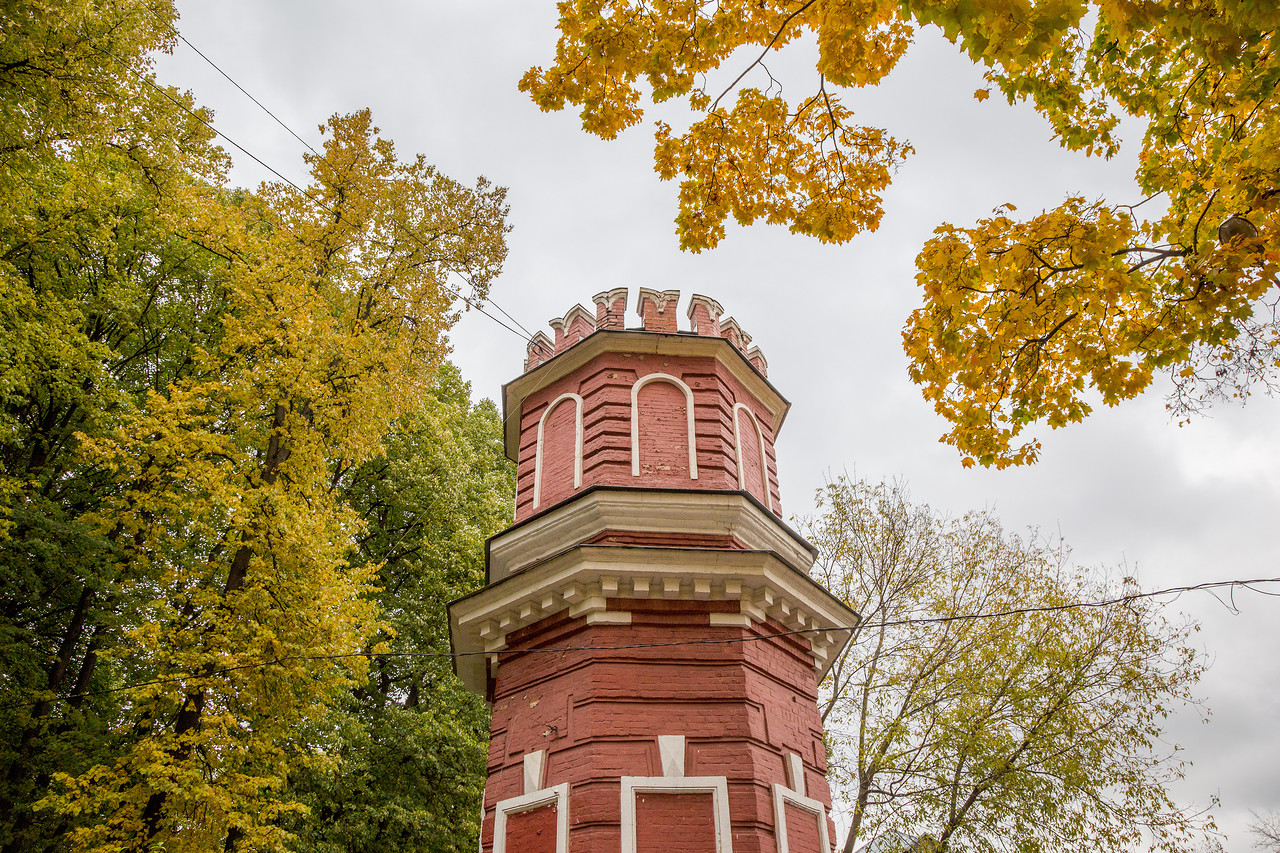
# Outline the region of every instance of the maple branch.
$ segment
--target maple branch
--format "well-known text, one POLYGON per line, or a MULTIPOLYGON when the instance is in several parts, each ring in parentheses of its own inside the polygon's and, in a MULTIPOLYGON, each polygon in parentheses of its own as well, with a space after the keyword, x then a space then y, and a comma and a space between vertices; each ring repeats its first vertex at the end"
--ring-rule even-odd
POLYGON ((784 19, 777 31, 758 57, 743 70, 713 102, 708 112, 714 112, 722 98, 732 90, 754 67, 762 62, 764 58, 780 37, 787 26, 793 19, 813 5, 818 0, 809 0, 784 19))

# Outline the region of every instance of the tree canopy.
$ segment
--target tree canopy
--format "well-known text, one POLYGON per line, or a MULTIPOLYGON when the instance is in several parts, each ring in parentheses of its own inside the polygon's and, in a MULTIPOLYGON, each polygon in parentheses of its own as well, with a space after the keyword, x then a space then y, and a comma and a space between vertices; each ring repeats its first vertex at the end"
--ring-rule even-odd
MULTIPOLYGON (((441 174, 421 157, 401 159, 364 111, 328 120, 305 187, 267 183, 253 191, 228 188, 209 117, 189 96, 154 80, 150 56, 175 38, 173 5, 139 0, 48 0, 0 9, 0 559, 0 849, 15 851, 285 850, 307 835, 297 824, 319 798, 306 773, 337 772, 355 749, 314 735, 322 721, 346 710, 352 743, 371 725, 357 698, 380 672, 370 664, 400 636, 440 647, 419 597, 476 583, 475 558, 422 554, 415 562, 370 538, 370 526, 409 508, 371 509, 369 493, 383 469, 430 464, 439 484, 455 489, 457 505, 421 504, 404 541, 423 542, 423 526, 439 528, 432 547, 469 546, 493 528, 493 500, 505 504, 509 471, 491 450, 497 429, 491 408, 473 412, 464 385, 446 369, 447 331, 457 317, 457 281, 482 299, 505 258, 505 193, 482 180, 470 188, 441 174), (460 469, 475 477, 473 496, 457 483, 460 469)), ((475 733, 458 743, 457 778, 438 777, 442 805, 452 789, 476 785, 475 733)), ((382 688, 454 702, 422 663, 382 688)), ((453 708, 457 732, 472 732, 479 710, 453 708)))
POLYGON ((744 224, 762 220, 829 242, 843 242, 880 224, 881 194, 912 147, 883 128, 861 126, 840 99, 840 88, 875 86, 891 72, 922 28, 936 27, 984 71, 988 85, 974 94, 983 100, 996 88, 1008 101, 1034 104, 1063 147, 1109 158, 1119 152, 1118 122, 1127 115, 1146 123, 1135 171, 1142 197, 1094 201, 1070 195, 1057 207, 1019 220, 1008 205, 970 227, 941 224, 915 260, 924 302, 908 319, 903 336, 912 378, 953 427, 943 440, 958 447, 967 466, 1032 463, 1041 445, 1024 431, 1036 422, 1058 427, 1083 419, 1099 399, 1110 406, 1141 393, 1161 370, 1174 379, 1170 407, 1180 416, 1273 383, 1278 365, 1275 274, 1280 260, 1280 115, 1278 105, 1280 9, 1258 0, 1128 3, 1105 0, 982 0, 961 4, 931 0, 763 0, 756 2, 592 0, 560 4, 560 37, 553 64, 530 70, 520 84, 544 110, 579 106, 584 129, 609 139, 642 120, 642 102, 685 98, 694 118, 683 133, 657 122, 654 166, 663 179, 681 181, 676 228, 682 247, 696 252, 718 244, 729 216, 744 224), (770 53, 798 41, 817 42, 817 90, 789 102, 763 65, 770 53))
POLYGON ((1184 764, 1162 735, 1163 720, 1174 707, 1188 701, 1205 664, 1189 642, 1194 625, 1168 622, 1149 598, 1103 607, 1076 606, 1136 591, 1136 581, 1074 566, 1064 545, 1005 531, 989 511, 949 519, 911 501, 903 486, 841 479, 819 492, 818 513, 807 532, 821 552, 814 576, 861 613, 863 621, 825 682, 822 704, 833 787, 852 806, 844 853, 872 841, 926 853, 960 850, 978 853, 1062 853, 1136 849, 1191 852, 1213 820, 1172 802, 1167 785, 1181 775, 1184 764))

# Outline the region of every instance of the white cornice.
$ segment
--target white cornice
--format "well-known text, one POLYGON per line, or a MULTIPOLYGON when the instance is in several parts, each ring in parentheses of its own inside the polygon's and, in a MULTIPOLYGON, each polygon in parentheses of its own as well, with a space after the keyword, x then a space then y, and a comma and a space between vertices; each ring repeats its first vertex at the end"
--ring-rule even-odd
POLYGON ((594 358, 608 352, 716 358, 770 413, 775 439, 783 424, 790 404, 746 358, 744 354, 723 337, 662 333, 631 330, 600 330, 561 352, 554 357, 503 386, 504 444, 507 458, 517 461, 521 420, 516 414, 527 396, 578 369, 594 358))
POLYGON ((496 671, 509 633, 566 610, 571 617, 584 617, 589 624, 630 624, 631 613, 608 609, 608 599, 737 600, 744 625, 770 618, 792 630, 801 630, 812 646, 817 679, 823 678, 860 620, 857 614, 802 572, 770 551, 662 548, 603 545, 578 546, 448 605, 451 637, 456 672, 470 690, 485 695, 486 673, 496 671))
POLYGON ((777 518, 741 492, 664 489, 659 490, 596 488, 492 537, 487 544, 487 574, 489 583, 500 581, 511 574, 609 530, 634 532, 733 536, 749 549, 772 551, 799 569, 807 571, 815 559, 812 547, 777 518))

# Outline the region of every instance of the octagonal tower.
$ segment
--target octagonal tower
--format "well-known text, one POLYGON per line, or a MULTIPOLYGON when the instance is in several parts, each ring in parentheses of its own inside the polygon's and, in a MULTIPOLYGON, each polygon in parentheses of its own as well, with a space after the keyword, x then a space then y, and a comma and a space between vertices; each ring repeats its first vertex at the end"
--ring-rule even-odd
POLYGON ((493 712, 481 847, 493 853, 775 853, 829 853, 831 828, 824 742, 816 704, 818 684, 859 618, 809 577, 815 549, 782 521, 774 443, 789 405, 767 379, 765 358, 715 300, 695 294, 689 300, 690 331, 677 329, 678 291, 640 290, 635 306, 643 327, 624 329, 626 288, 597 294, 595 315, 578 305, 550 323, 555 336, 534 335, 523 374, 504 387, 505 452, 518 464, 515 524, 486 543, 487 586, 448 607, 457 674, 491 703, 493 712))

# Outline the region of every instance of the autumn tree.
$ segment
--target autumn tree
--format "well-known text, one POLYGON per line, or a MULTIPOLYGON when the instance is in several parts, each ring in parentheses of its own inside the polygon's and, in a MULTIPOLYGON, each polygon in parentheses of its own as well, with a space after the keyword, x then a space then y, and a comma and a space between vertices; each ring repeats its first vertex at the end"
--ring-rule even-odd
POLYGON ((696 252, 717 245, 729 215, 742 224, 763 220, 830 242, 844 242, 881 221, 880 195, 911 147, 880 128, 861 126, 840 99, 841 89, 876 86, 890 73, 923 28, 936 27, 986 73, 979 100, 996 88, 1009 102, 1028 101, 1047 119, 1059 143, 1072 150, 1109 157, 1119 152, 1118 123, 1127 115, 1146 123, 1137 163, 1138 198, 1095 201, 1070 196, 1059 207, 1019 220, 1008 206, 968 228, 942 223, 916 259, 924 300, 903 331, 912 378, 953 426, 944 439, 958 448, 966 463, 1001 466, 1035 461, 1040 445, 1022 432, 1037 421, 1055 428, 1084 418, 1099 399, 1110 406, 1143 392, 1160 370, 1174 378, 1170 405, 1179 415, 1270 385, 1276 378, 1280 325, 1276 320, 1280 170, 1280 55, 1276 42, 1280 8, 1263 2, 977 2, 961 4, 931 0, 768 0, 753 2, 598 0, 560 4, 560 37, 553 64, 530 70, 520 84, 544 110, 580 106, 584 129, 608 139, 642 120, 642 102, 685 98, 693 116, 687 131, 656 123, 655 168, 663 179, 681 181, 676 228, 682 247, 696 252), (796 41, 817 42, 817 89, 787 101, 766 68, 769 56, 796 41))
POLYGON ((1172 802, 1166 784, 1181 775, 1183 764, 1162 739, 1162 722, 1173 707, 1188 701, 1204 664, 1188 644, 1192 626, 1167 622, 1149 598, 1103 607, 1072 606, 1136 590, 1132 578, 1116 583, 1107 573, 1073 566, 1063 545, 1007 533, 989 511, 949 519, 910 501, 904 486, 838 479, 819 493, 818 513, 807 532, 821 553, 814 575, 861 614, 863 621, 825 682, 821 710, 829 745, 832 788, 849 804, 851 825, 843 845, 845 853, 874 840, 934 853, 951 850, 1033 853, 1134 849, 1186 851, 1212 822, 1172 802))
POLYGON ((307 725, 307 737, 329 760, 300 764, 290 776, 294 793, 310 810, 296 823, 298 853, 458 853, 476 848, 488 750, 489 718, 483 699, 464 689, 453 673, 444 603, 484 585, 483 540, 509 524, 514 493, 514 469, 503 449, 500 415, 490 400, 472 405, 468 386, 450 364, 439 369, 432 392, 398 427, 381 456, 358 467, 345 478, 344 492, 363 522, 357 561, 377 566, 376 594, 385 625, 380 634, 365 641, 388 651, 370 662, 367 677, 325 716, 307 725))
POLYGON ((51 1, 4 7, 0 57, 0 425, 0 845, 5 850, 281 850, 292 841, 289 823, 306 809, 289 787, 290 772, 315 757, 303 731, 368 680, 368 657, 391 622, 380 614, 377 561, 359 553, 367 523, 347 488, 355 471, 383 454, 386 439, 426 405, 445 354, 460 282, 483 298, 506 253, 504 192, 482 181, 470 189, 440 174, 420 157, 403 162, 364 112, 329 120, 306 187, 270 183, 250 193, 224 186, 225 158, 192 97, 155 82, 148 57, 175 37, 170 3, 51 1))

